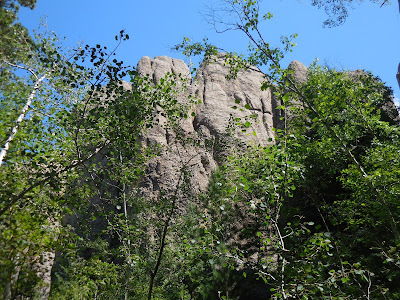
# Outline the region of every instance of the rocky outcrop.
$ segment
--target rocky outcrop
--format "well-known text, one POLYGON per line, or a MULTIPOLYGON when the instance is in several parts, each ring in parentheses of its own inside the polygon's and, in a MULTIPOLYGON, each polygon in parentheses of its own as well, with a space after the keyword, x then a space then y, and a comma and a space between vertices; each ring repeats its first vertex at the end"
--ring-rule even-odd
MULTIPOLYGON (((163 125, 166 119, 160 116, 160 125, 157 125, 147 131, 143 137, 142 142, 145 147, 150 147, 156 145, 162 146, 161 154, 149 161, 145 178, 143 179, 142 190, 143 195, 151 198, 157 195, 159 191, 168 192, 173 192, 178 182, 180 168, 188 166, 193 177, 192 188, 194 192, 205 191, 212 171, 216 166, 215 160, 212 153, 203 148, 193 144, 187 143, 185 139, 190 137, 194 140, 199 140, 199 134, 208 134, 198 132, 194 129, 193 120, 191 116, 179 123, 184 139, 179 139, 174 131, 168 131, 163 125)), ((180 93, 177 100, 183 103, 187 100, 189 94, 193 94, 193 89, 191 85, 192 80, 190 70, 182 60, 174 59, 164 56, 152 58, 144 57, 138 62, 137 70, 140 75, 150 77, 155 85, 168 74, 173 74, 181 84, 185 85, 185 92, 180 93)))
MULTIPOLYGON (((271 94, 270 90, 261 91, 261 85, 264 80, 262 73, 254 70, 248 70, 240 73, 236 80, 228 80, 226 77, 229 71, 229 67, 224 65, 224 57, 220 53, 215 62, 208 64, 202 64, 199 69, 195 78, 191 78, 189 69, 183 61, 178 59, 172 59, 165 56, 155 57, 153 60, 148 57, 143 57, 139 62, 137 68, 138 74, 147 75, 156 83, 168 73, 179 75, 184 79, 188 80, 187 85, 188 92, 180 97, 182 102, 188 93, 195 95, 201 100, 201 104, 196 107, 196 115, 194 119, 189 120, 194 125, 191 127, 186 124, 183 125, 187 131, 197 131, 199 127, 204 126, 215 136, 224 133, 229 122, 230 116, 245 118, 250 115, 257 116, 257 122, 253 122, 251 130, 257 132, 256 136, 247 134, 243 134, 241 130, 237 132, 239 136, 243 141, 261 144, 268 144, 268 139, 274 136, 272 129, 276 125, 273 119, 274 108, 278 105, 271 94), (246 104, 250 105, 250 109, 245 109, 246 104), (233 109, 234 106, 238 106, 236 110, 233 109)), ((155 134, 152 131, 150 135, 155 134)))
POLYGON ((225 77, 229 72, 229 67, 224 65, 224 58, 223 54, 219 54, 215 62, 201 65, 194 81, 196 94, 202 101, 201 105, 196 109, 196 116, 194 120, 194 128, 196 129, 204 125, 212 134, 217 136, 223 133, 228 125, 230 116, 244 119, 250 115, 256 117, 256 122, 252 122, 252 126, 244 133, 240 130, 236 131, 237 137, 244 142, 267 145, 269 139, 273 139, 274 136, 272 128, 277 126, 277 120, 274 119, 275 108, 279 105, 273 96, 270 90, 261 91, 262 82, 265 80, 262 73, 251 69, 240 72, 236 80, 229 80, 225 77), (245 110, 246 105, 251 108, 245 110), (231 108, 237 106, 236 110, 231 108), (251 134, 254 131, 256 135, 251 134))
MULTIPOLYGON (((144 190, 151 194, 155 191, 170 189, 176 185, 178 178, 178 171, 181 166, 186 165, 190 166, 193 179, 192 187, 195 192, 202 192, 206 190, 212 172, 218 164, 222 149, 218 145, 223 142, 226 136, 226 130, 229 126, 231 121, 240 118, 243 122, 248 118, 251 122, 249 128, 244 127, 235 129, 233 134, 242 144, 267 145, 273 143, 274 135, 272 128, 281 128, 281 112, 275 108, 280 104, 269 89, 262 91, 261 86, 265 79, 262 73, 255 68, 239 72, 237 79, 226 79, 230 68, 224 64, 224 54, 218 54, 215 60, 201 65, 198 70, 196 76, 192 78, 188 67, 182 60, 161 56, 153 58, 143 57, 137 65, 137 72, 143 76, 148 76, 156 84, 169 73, 175 75, 185 87, 185 91, 178 96, 178 101, 183 102, 187 100, 189 94, 194 95, 202 102, 193 109, 195 116, 190 116, 181 123, 180 127, 185 136, 193 140, 202 141, 204 144, 189 145, 182 141, 177 139, 172 132, 168 132, 161 126, 157 126, 148 131, 142 139, 145 146, 157 144, 164 146, 168 151, 150 161, 147 174, 144 180, 144 190)), ((396 124, 400 123, 400 118, 391 96, 380 108, 382 112, 383 119, 396 124)), ((301 83, 306 82, 308 75, 308 70, 301 62, 293 61, 288 68, 294 81, 301 83)), ((361 69, 348 73, 355 78, 366 73, 361 69)))
POLYGON ((173 132, 169 132, 161 125, 153 127, 143 137, 143 146, 150 146, 156 144, 163 146, 165 150, 161 155, 151 160, 148 166, 148 172, 144 179, 143 190, 149 195, 160 190, 169 190, 177 184, 179 169, 184 165, 189 166, 192 176, 192 187, 195 192, 206 191, 212 171, 218 166, 222 151, 227 151, 221 145, 226 142, 227 134, 226 130, 234 118, 239 118, 245 123, 248 118, 251 124, 235 130, 233 135, 241 142, 248 144, 254 144, 267 145, 273 143, 274 133, 272 129, 278 125, 279 119, 274 113, 278 104, 270 90, 261 91, 261 85, 264 80, 262 73, 255 70, 244 71, 234 80, 228 80, 226 76, 229 70, 224 64, 224 58, 221 53, 213 63, 203 64, 199 67, 195 78, 191 78, 190 71, 186 64, 181 60, 162 56, 153 58, 143 57, 137 65, 137 72, 152 79, 155 85, 169 73, 175 75, 185 87, 185 91, 178 96, 178 101, 185 102, 189 94, 193 95, 202 102, 194 108, 195 116, 190 116, 180 124, 180 128, 184 135, 192 140, 200 141, 200 144, 190 144, 177 138, 173 132))
MULTIPOLYGON (((191 78, 190 71, 183 61, 163 56, 152 59, 144 57, 138 62, 137 73, 152 79, 154 84, 158 84, 168 73, 174 75, 185 88, 183 92, 179 94, 177 100, 184 104, 190 94, 201 102, 191 109, 195 114, 180 122, 178 131, 182 133, 183 137, 177 136, 177 132, 171 131, 160 125, 151 128, 143 135, 142 142, 145 147, 150 147, 156 144, 161 146, 161 153, 149 161, 140 189, 140 193, 144 200, 156 201, 163 198, 159 195, 170 195, 175 196, 180 182, 181 170, 184 166, 190 175, 190 193, 197 194, 207 191, 212 173, 223 160, 226 154, 233 149, 241 149, 242 145, 269 145, 274 143, 274 133, 273 128, 280 127, 280 111, 275 108, 280 105, 269 88, 263 92, 260 87, 265 80, 263 74, 256 69, 247 70, 239 73, 236 79, 227 79, 226 76, 229 72, 229 67, 224 64, 224 56, 220 53, 212 63, 203 63, 199 68, 195 77, 191 78), (237 128, 230 126, 232 122, 237 123, 239 118, 243 124, 248 121, 247 125, 237 128), (226 128, 232 128, 233 132, 229 132, 226 128)), ((231 243, 236 245, 248 245, 250 241, 242 233, 243 229, 251 225, 253 220, 241 207, 232 227, 232 236, 231 243)), ((179 215, 185 215, 191 204, 201 200, 196 197, 188 197, 183 193, 178 195, 178 200, 176 204, 175 219, 179 220, 179 215)), ((307 69, 297 62, 293 75, 298 76, 306 76, 307 69)), ((252 251, 248 258, 250 263, 257 260, 258 254, 252 251)), ((147 229, 151 236, 154 229, 148 225, 147 229)), ((250 291, 246 298, 254 298, 250 291)), ((256 291, 266 291, 263 286, 256 291)))
POLYGON ((302 63, 298 61, 294 60, 289 64, 288 69, 292 71, 292 73, 291 75, 294 80, 295 81, 299 83, 303 83, 307 81, 308 71, 307 67, 302 63))
MULTIPOLYGON (((399 86, 400 89, 400 64, 399 62, 398 71, 396 75, 396 76, 399 86)), ((400 5, 400 0, 399 1, 399 7, 400 5)))

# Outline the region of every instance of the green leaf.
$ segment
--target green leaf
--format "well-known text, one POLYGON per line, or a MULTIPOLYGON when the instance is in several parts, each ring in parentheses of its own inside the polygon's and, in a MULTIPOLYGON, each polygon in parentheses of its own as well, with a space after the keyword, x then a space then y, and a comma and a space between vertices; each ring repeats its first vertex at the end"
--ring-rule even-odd
POLYGON ((284 102, 284 103, 289 100, 289 94, 285 94, 282 98, 282 99, 284 102))
POLYGON ((346 283, 351 280, 350 279, 349 277, 343 277, 345 278, 341 278, 341 281, 344 283, 346 283))

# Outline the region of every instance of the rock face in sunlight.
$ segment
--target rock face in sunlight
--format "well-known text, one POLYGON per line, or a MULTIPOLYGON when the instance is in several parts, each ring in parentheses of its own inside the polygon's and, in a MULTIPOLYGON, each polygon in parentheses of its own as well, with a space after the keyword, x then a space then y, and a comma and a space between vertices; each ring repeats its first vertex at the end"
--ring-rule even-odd
MULTIPOLYGON (((165 56, 159 56, 152 59, 146 56, 141 59, 137 66, 137 72, 143 76, 148 76, 156 85, 168 74, 174 74, 178 80, 178 84, 185 89, 177 95, 177 100, 184 103, 190 94, 201 102, 191 108, 187 118, 179 124, 180 137, 160 126, 153 127, 144 135, 142 141, 144 146, 161 145, 161 154, 149 162, 148 171, 143 184, 143 193, 147 196, 154 196, 161 190, 166 191, 174 189, 178 181, 179 169, 184 166, 188 167, 192 176, 191 188, 196 193, 207 191, 210 175, 220 162, 220 158, 227 154, 226 144, 229 139, 229 144, 266 145, 274 144, 274 132, 271 128, 283 128, 281 111, 276 109, 280 104, 270 89, 261 90, 261 86, 264 79, 263 74, 255 68, 239 72, 237 79, 226 79, 230 68, 224 64, 224 54, 220 54, 210 63, 203 63, 199 68, 196 75, 193 79, 189 68, 183 61, 165 56), (237 122, 239 117, 244 126, 232 130, 229 135, 230 124, 237 122)), ((288 68, 293 72, 292 77, 295 82, 301 83, 306 81, 308 71, 305 65, 297 61, 292 61, 288 68)), ((400 118, 393 102, 389 100, 381 107, 382 115, 385 120, 392 123, 400 123, 400 118)), ((365 73, 361 70, 349 72, 350 76, 356 77, 365 73)), ((160 116, 161 124, 167 120, 160 116)))
POLYGON ((292 70, 293 72, 292 76, 295 81, 299 83, 303 83, 303 82, 307 81, 307 75, 308 71, 306 66, 302 63, 298 61, 294 60, 289 64, 288 69, 292 70))
MULTIPOLYGON (((269 89, 261 92, 261 85, 263 81, 263 75, 256 70, 249 70, 239 73, 237 79, 229 81, 226 77, 230 69, 224 65, 224 55, 219 55, 214 62, 201 65, 198 70, 196 76, 192 79, 188 66, 181 60, 163 56, 153 58, 143 57, 137 65, 137 72, 152 79, 154 84, 158 84, 168 73, 176 75, 184 89, 178 96, 178 101, 186 102, 189 94, 201 102, 192 108, 187 119, 179 124, 180 137, 161 126, 156 126, 148 131, 142 139, 144 146, 161 145, 162 149, 161 155, 151 160, 148 165, 148 171, 143 184, 143 193, 148 196, 155 196, 159 190, 167 191, 174 189, 178 181, 179 169, 184 166, 188 167, 192 176, 191 186, 195 193, 206 191, 211 174, 227 151, 225 146, 229 138, 231 144, 237 143, 268 145, 273 143, 274 136, 273 127, 278 127, 280 113, 275 109, 279 104, 269 89), (231 135, 227 130, 236 118, 241 118, 243 124, 242 128, 232 129, 231 135), (191 112, 195 113, 192 117, 191 112)), ((161 124, 165 121, 160 117, 161 124)))
POLYGON ((224 133, 226 128, 229 124, 229 120, 231 115, 235 118, 239 117, 245 119, 251 115, 253 119, 248 121, 253 124, 244 132, 237 130, 235 136, 245 143, 251 143, 265 145, 270 144, 269 140, 274 138, 273 127, 277 127, 278 119, 274 117, 275 108, 279 105, 270 90, 261 91, 261 86, 264 79, 262 73, 255 70, 240 71, 236 79, 232 80, 228 80, 225 76, 229 74, 229 67, 224 65, 224 57, 221 53, 214 62, 210 64, 202 64, 197 73, 194 83, 195 92, 202 102, 197 108, 196 112, 196 116, 193 122, 196 130, 202 126, 206 127, 209 132, 213 135, 218 136, 224 133), (232 107, 238 107, 234 110, 232 107))

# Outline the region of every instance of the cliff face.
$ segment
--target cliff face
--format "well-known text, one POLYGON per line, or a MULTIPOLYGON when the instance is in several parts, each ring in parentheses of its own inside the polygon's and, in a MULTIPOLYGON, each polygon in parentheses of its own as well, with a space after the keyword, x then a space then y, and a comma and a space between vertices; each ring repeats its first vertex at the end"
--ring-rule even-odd
MULTIPOLYGON (((206 127, 209 132, 215 136, 221 135, 225 130, 228 125, 231 113, 236 117, 244 117, 248 115, 248 111, 241 111, 246 104, 250 105, 252 114, 256 115, 259 122, 253 125, 252 130, 257 132, 257 136, 251 136, 244 134, 239 130, 237 133, 240 139, 246 142, 256 142, 264 145, 268 139, 274 136, 272 128, 276 126, 278 121, 274 120, 274 111, 277 104, 269 89, 265 91, 261 91, 261 85, 263 81, 263 76, 260 72, 249 70, 240 74, 236 80, 229 80, 225 78, 229 71, 228 67, 224 65, 223 55, 220 55, 215 62, 208 64, 202 64, 197 72, 196 77, 192 79, 190 73, 189 69, 183 61, 178 59, 174 59, 164 56, 154 58, 153 60, 148 57, 144 57, 138 62, 137 70, 140 74, 149 76, 153 79, 154 83, 158 83, 168 72, 177 75, 181 74, 184 78, 189 80, 187 83, 187 92, 195 95, 201 100, 201 104, 196 107, 196 116, 182 125, 183 129, 189 132, 197 131, 201 127, 206 127), (238 108, 236 111, 232 109, 235 104, 238 108), (239 105, 235 103, 235 100, 240 100, 239 105)), ((162 133, 152 131, 149 135, 158 135, 162 133)), ((186 93, 180 97, 182 101, 187 94, 186 93)))
POLYGON ((233 134, 242 143, 267 145, 273 143, 274 135, 272 128, 279 126, 279 114, 275 108, 280 105, 269 89, 261 92, 261 85, 263 81, 263 74, 254 70, 249 70, 239 74, 237 80, 230 80, 226 79, 229 69, 224 64, 221 54, 214 63, 208 64, 202 64, 199 68, 195 77, 191 79, 190 70, 182 60, 174 59, 164 56, 154 58, 144 57, 139 61, 137 68, 139 74, 149 76, 156 85, 168 73, 179 75, 185 79, 186 91, 178 96, 178 100, 184 102, 190 93, 202 102, 194 108, 195 116, 190 116, 180 124, 180 129, 185 137, 189 137, 193 140, 201 141, 199 145, 188 144, 181 141, 172 133, 159 126, 150 129, 143 138, 144 145, 148 146, 156 143, 169 150, 149 162, 147 175, 144 181, 144 188, 145 194, 152 194, 160 190, 168 190, 176 185, 178 178, 178 169, 183 165, 189 166, 192 177, 192 187, 195 192, 204 192, 207 188, 212 171, 216 168, 222 150, 218 147, 223 143, 227 135, 226 130, 233 118, 240 118, 244 119, 251 114, 257 118, 245 132, 237 128, 233 134), (234 105, 238 109, 232 109, 234 105))
MULTIPOLYGON (((161 56, 153 58, 143 57, 137 65, 137 71, 143 76, 148 75, 156 85, 167 73, 179 75, 186 81, 181 83, 186 86, 185 92, 178 95, 178 101, 185 102, 189 94, 194 95, 202 102, 194 108, 195 116, 190 116, 179 125, 184 136, 201 142, 196 145, 184 143, 160 126, 156 126, 147 132, 143 138, 144 146, 158 144, 169 150, 150 161, 147 174, 144 180, 144 193, 149 196, 161 190, 167 191, 176 185, 178 178, 178 169, 184 165, 190 166, 190 171, 192 175, 192 188, 195 193, 206 191, 212 171, 216 168, 222 153, 219 146, 226 138, 226 131, 232 119, 239 118, 243 120, 251 114, 257 118, 251 120, 251 126, 244 131, 240 128, 235 129, 232 134, 239 143, 250 144, 268 145, 274 143, 274 132, 272 128, 283 127, 280 120, 281 112, 275 108, 281 105, 269 88, 262 92, 261 85, 264 80, 262 73, 255 70, 241 71, 235 80, 226 79, 229 69, 224 63, 224 55, 220 53, 214 62, 200 65, 196 77, 192 78, 188 67, 182 60, 161 56)), ((388 100, 380 107, 383 119, 393 124, 400 124, 400 118, 397 110, 389 96, 388 100)), ((307 68, 300 62, 294 61, 288 66, 293 72, 293 79, 300 83, 307 80, 307 68)), ((349 72, 349 76, 356 77, 365 73, 361 70, 349 72)))

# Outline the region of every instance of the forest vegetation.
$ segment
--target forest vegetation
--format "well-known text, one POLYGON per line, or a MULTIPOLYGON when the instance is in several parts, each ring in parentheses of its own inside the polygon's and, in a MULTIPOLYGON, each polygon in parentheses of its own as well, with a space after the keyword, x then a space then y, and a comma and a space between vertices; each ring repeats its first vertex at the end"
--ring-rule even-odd
MULTIPOLYGON (((224 51, 230 79, 235 80, 242 70, 257 67, 266 79, 260 89, 270 89, 280 102, 281 127, 274 128, 275 138, 270 146, 242 145, 237 143, 228 127, 225 140, 218 144, 222 159, 211 177, 207 192, 196 194, 190 188, 190 169, 187 164, 180 165, 177 185, 168 191, 160 191, 158 201, 150 201, 138 193, 147 163, 162 151, 160 144, 143 148, 140 137, 154 126, 163 126, 184 144, 197 143, 205 148, 211 146, 205 141, 193 141, 181 134, 179 123, 194 115, 193 109, 200 101, 193 96, 186 102, 177 101, 184 79, 169 74, 157 84, 115 58, 119 45, 130 37, 123 29, 116 37, 114 50, 98 45, 67 49, 56 34, 45 29, 32 36, 18 21, 18 5, 34 8, 36 1, 0 1, 0 233, 0 298, 5 299, 325 299, 400 299, 400 130, 397 111, 387 114, 388 108, 394 107, 392 91, 372 74, 363 71, 354 76, 313 63, 308 69, 307 81, 300 82, 294 78, 292 70, 283 68, 280 61, 293 49, 295 36, 284 38, 278 47, 268 44, 258 26, 273 16, 259 10, 258 0, 222 0, 235 19, 225 25, 238 30, 247 36, 252 46, 245 55, 221 49, 207 41, 193 42, 187 38, 175 48, 188 56, 199 55, 207 63, 212 63, 215 56, 224 51), (244 216, 246 225, 239 233, 246 241, 245 246, 234 239, 236 221, 244 216), (129 88, 122 82, 129 78, 129 88)), ((315 1, 328 12, 327 26, 340 25, 347 18, 346 1, 315 1)), ((231 126, 246 130, 256 119, 234 119, 231 126)))

